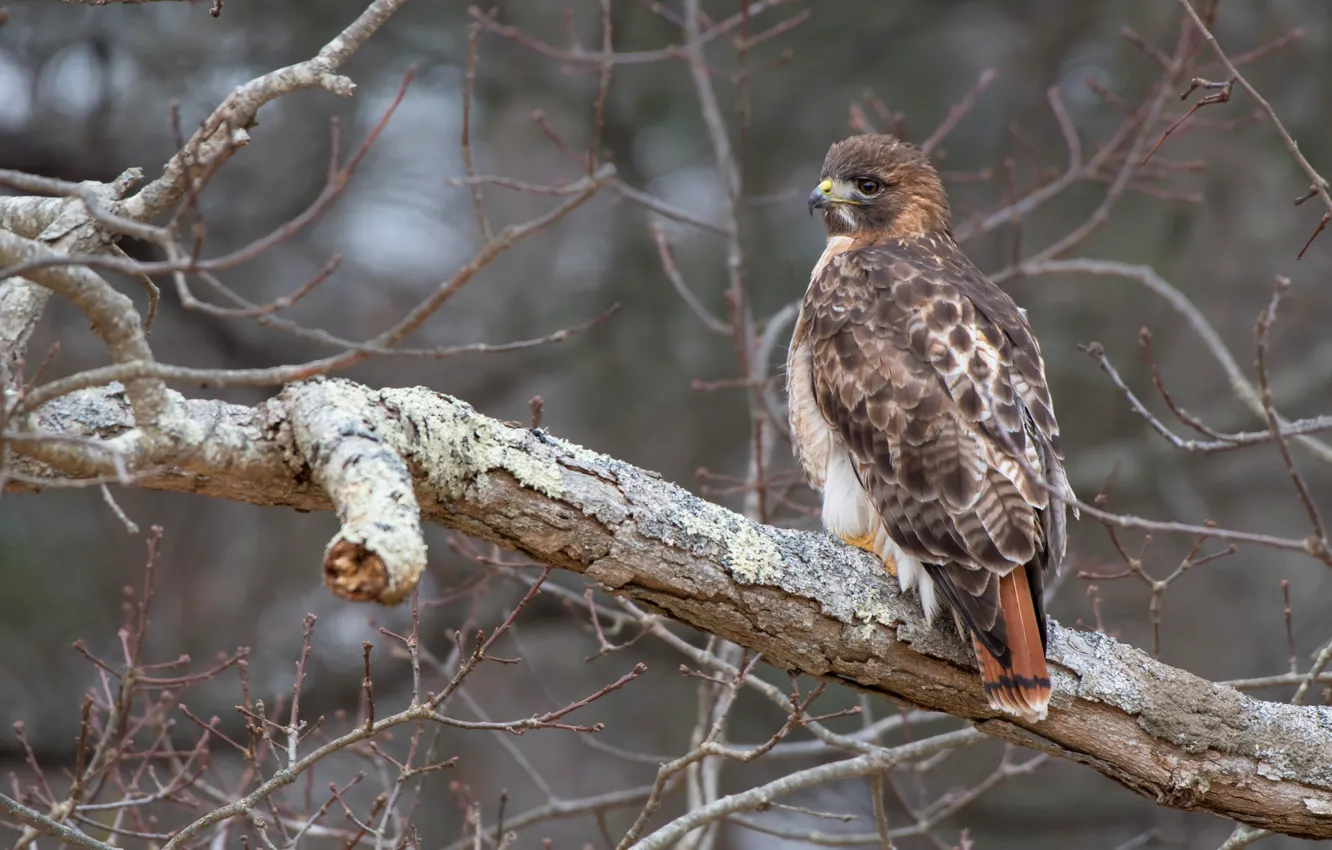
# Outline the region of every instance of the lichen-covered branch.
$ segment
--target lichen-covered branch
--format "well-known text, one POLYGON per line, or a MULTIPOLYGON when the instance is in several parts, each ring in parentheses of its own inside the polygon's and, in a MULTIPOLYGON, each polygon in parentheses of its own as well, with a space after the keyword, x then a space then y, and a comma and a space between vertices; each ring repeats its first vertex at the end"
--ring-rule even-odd
POLYGON ((18 364, 49 298, 50 292, 25 279, 16 277, 0 283, 0 389, 9 387, 14 383, 18 364))
POLYGON ((282 397, 291 410, 292 432, 297 449, 312 471, 313 479, 333 500, 342 527, 326 547, 324 562, 325 581, 335 594, 354 601, 375 600, 390 604, 402 600, 417 584, 426 565, 426 546, 422 535, 420 509, 413 491, 412 477, 403 460, 377 432, 376 423, 363 415, 372 410, 365 405, 363 393, 355 392, 345 399, 339 394, 340 382, 294 385, 282 397))
MULTIPOLYGON (((28 280, 66 298, 84 313, 116 362, 151 362, 153 358, 140 317, 130 298, 117 290, 89 268, 81 266, 49 266, 28 271, 28 280)), ((126 387, 139 421, 146 424, 157 422, 165 408, 165 387, 159 380, 141 378, 127 382, 126 387)), ((58 253, 37 242, 0 230, 0 266, 59 257, 58 253)))
MULTIPOLYGON (((347 381, 321 379, 298 385, 256 408, 172 399, 198 441, 169 466, 137 472, 138 486, 198 493, 259 504, 318 510, 346 503, 349 480, 332 468, 362 451, 391 480, 396 459, 404 461, 425 518, 592 578, 615 592, 678 620, 758 651, 772 663, 893 699, 974 720, 985 733, 1087 764, 1165 806, 1210 812, 1265 829, 1314 838, 1332 838, 1332 708, 1266 703, 1167 666, 1104 635, 1051 626, 1056 695, 1048 720, 1032 725, 993 715, 980 692, 968 652, 951 631, 924 627, 915 598, 902 596, 874 560, 821 534, 765 527, 692 495, 654 474, 551 437, 484 417, 463 402, 420 388, 373 390, 347 381), (336 422, 353 425, 345 437, 329 435, 336 422), (314 447, 341 444, 326 458, 314 447), (331 498, 319 485, 345 489, 331 498)), ((115 387, 80 391, 46 404, 35 417, 44 430, 87 436, 119 435, 131 422, 128 408, 115 387)), ((18 470, 28 475, 90 474, 83 468, 59 469, 20 459, 18 470)))
MULTIPOLYGON (((12 255, 0 254, 0 269, 32 254, 25 250, 35 243, 39 253, 48 256, 52 254, 87 254, 106 248, 111 237, 99 226, 92 209, 102 210, 121 196, 142 175, 138 169, 129 169, 110 183, 85 182, 77 185, 0 169, 0 184, 26 190, 49 190, 61 196, 48 198, 25 196, 0 198, 0 233, 9 232, 13 248, 24 250, 12 255)), ((25 354, 26 346, 53 290, 24 277, 0 278, 0 391, 11 386, 17 361, 25 354)))

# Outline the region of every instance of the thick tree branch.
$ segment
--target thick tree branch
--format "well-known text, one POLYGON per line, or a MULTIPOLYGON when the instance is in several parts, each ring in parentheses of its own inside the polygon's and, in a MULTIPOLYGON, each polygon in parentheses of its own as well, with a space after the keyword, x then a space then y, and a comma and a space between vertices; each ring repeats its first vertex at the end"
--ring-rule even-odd
MULTIPOLYGON (((18 362, 26 350, 28 342, 49 299, 50 291, 22 278, 12 278, 0 282, 0 388, 7 388, 13 385, 16 375, 18 362)), ((0 397, 5 390, 0 389, 0 397)))
MULTIPOLYGON (((31 270, 28 274, 28 280, 64 297, 80 309, 89 320, 95 333, 104 341, 112 357, 117 363, 152 362, 153 358, 142 323, 131 299, 114 288, 92 270, 81 266, 50 266, 31 270)), ((126 387, 139 421, 146 424, 156 422, 165 411, 165 387, 159 380, 137 379, 127 382, 126 387)), ((0 266, 61 256, 40 243, 0 230, 0 266)))
MULTIPOLYGON (((770 662, 887 697, 974 720, 985 733, 1090 765, 1162 805, 1210 812, 1262 828, 1307 837, 1332 838, 1332 709, 1261 702, 1158 662, 1101 634, 1051 627, 1056 695, 1049 719, 1031 726, 989 711, 971 667, 971 655, 949 630, 924 628, 915 597, 902 596, 874 560, 819 533, 768 528, 696 497, 648 472, 571 444, 482 416, 465 403, 420 388, 373 390, 342 380, 318 380, 295 386, 257 408, 170 398, 198 440, 167 468, 142 471, 138 485, 311 510, 332 508, 334 502, 315 482, 341 486, 328 464, 359 446, 371 445, 387 470, 395 467, 387 452, 406 462, 425 518, 583 575, 682 622, 763 653, 770 662), (305 418, 325 406, 359 426, 338 432, 305 418)), ((116 387, 82 391, 46 404, 35 416, 43 431, 112 438, 132 423, 128 408, 116 387)), ((29 476, 88 475, 111 463, 101 455, 94 461, 57 470, 20 459, 19 470, 29 476)), ((415 533, 406 522, 396 546, 415 533)))
POLYGON ((314 479, 334 501, 342 527, 326 548, 324 564, 325 581, 335 594, 356 601, 375 599, 388 603, 400 601, 416 586, 426 565, 426 546, 421 532, 420 510, 412 489, 412 477, 401 457, 376 433, 376 423, 366 420, 363 394, 357 392, 344 401, 337 393, 338 383, 306 384, 293 385, 283 397, 292 410, 292 430, 297 447, 311 467, 314 479))
MULTIPOLYGON (((107 221, 106 207, 117 200, 143 174, 137 169, 129 169, 109 184, 93 182, 73 184, 0 169, 0 184, 28 191, 48 191, 61 197, 0 197, 0 233, 7 231, 18 239, 13 246, 27 248, 35 241, 41 255, 95 252, 109 248, 111 240, 106 229, 98 227, 98 220, 107 221)), ((27 344, 53 290, 21 276, 0 280, 0 388, 8 388, 12 384, 16 362, 24 355, 27 344)), ((0 268, 11 265, 16 259, 0 252, 0 268)))

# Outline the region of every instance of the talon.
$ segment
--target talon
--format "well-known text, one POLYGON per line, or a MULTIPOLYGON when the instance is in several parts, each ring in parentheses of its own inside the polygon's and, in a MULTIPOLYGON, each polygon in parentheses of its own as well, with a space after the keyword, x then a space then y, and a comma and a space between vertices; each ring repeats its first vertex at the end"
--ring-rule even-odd
POLYGON ((875 535, 871 534, 867 534, 859 537, 843 536, 840 538, 847 544, 871 553, 872 554, 877 554, 874 545, 875 535))
POLYGON ((872 533, 858 537, 840 536, 844 543, 883 558, 884 567, 891 576, 897 577, 897 570, 895 559, 890 555, 884 556, 876 546, 876 534, 872 533))

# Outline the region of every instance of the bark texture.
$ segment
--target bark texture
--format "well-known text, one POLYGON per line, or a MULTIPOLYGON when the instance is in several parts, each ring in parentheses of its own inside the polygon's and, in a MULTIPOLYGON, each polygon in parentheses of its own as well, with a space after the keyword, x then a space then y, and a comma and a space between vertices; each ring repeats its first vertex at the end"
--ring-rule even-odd
MULTIPOLYGON (((136 476, 138 486, 307 510, 337 509, 343 525, 325 557, 340 564, 331 585, 345 597, 393 602, 411 591, 425 561, 417 505, 423 518, 582 574, 675 620, 762 652, 769 662, 883 696, 974 720, 983 732, 1086 764, 1165 806, 1213 813, 1266 829, 1307 837, 1332 838, 1332 708, 1262 702, 1161 663, 1104 635, 1050 625, 1055 693, 1048 719, 1033 725, 997 716, 986 706, 969 652, 947 628, 925 629, 916 597, 903 595, 874 559, 823 534, 765 527, 694 496, 660 476, 550 436, 482 416, 464 402, 421 388, 374 390, 345 380, 319 379, 290 386, 280 395, 254 408, 168 395, 179 452, 170 463, 136 476)), ((132 412, 122 389, 115 386, 81 391, 44 405, 36 414, 36 430, 110 439, 113 444, 135 446, 132 412)), ((35 449, 18 467, 29 476, 112 474, 113 458, 74 464, 56 451, 37 457, 35 449)))

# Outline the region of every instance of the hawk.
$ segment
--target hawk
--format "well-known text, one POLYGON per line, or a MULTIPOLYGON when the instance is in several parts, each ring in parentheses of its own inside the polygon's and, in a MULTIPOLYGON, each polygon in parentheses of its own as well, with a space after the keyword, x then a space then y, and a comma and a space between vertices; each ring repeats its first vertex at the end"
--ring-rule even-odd
POLYGON ((1059 569, 1066 549, 1066 505, 1050 489, 1072 500, 1040 349, 1022 309, 971 262, 952 238, 946 195, 937 172, 920 150, 889 135, 857 135, 831 145, 808 207, 822 212, 828 244, 813 270, 791 341, 787 365, 789 416, 795 452, 811 484, 822 493, 822 523, 845 542, 879 556, 904 589, 917 588, 928 623, 946 603, 962 636, 970 636, 979 664, 983 690, 992 708, 1033 721, 1045 718, 1052 688, 1046 661, 1047 630, 1042 593, 1045 576, 1059 569))

